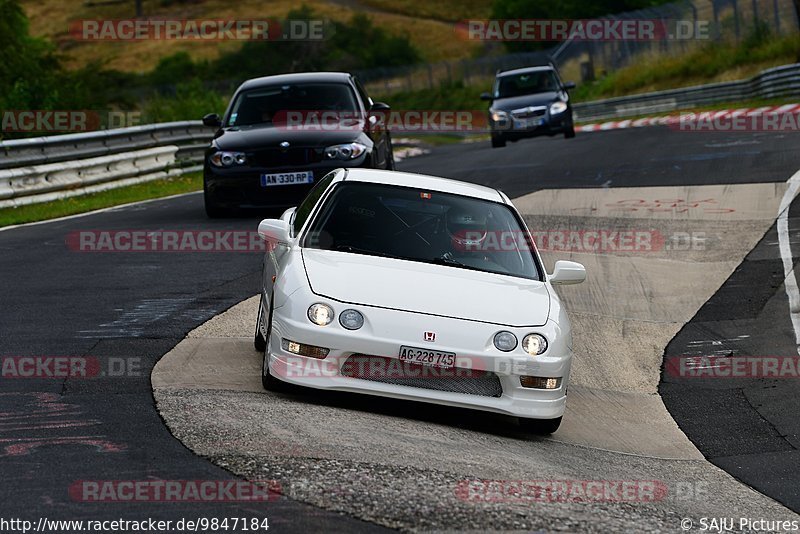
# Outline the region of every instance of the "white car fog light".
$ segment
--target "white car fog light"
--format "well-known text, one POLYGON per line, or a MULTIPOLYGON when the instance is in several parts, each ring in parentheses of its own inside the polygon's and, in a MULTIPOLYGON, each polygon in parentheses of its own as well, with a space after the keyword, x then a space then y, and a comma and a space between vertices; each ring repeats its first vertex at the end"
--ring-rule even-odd
POLYGON ((518 342, 516 337, 513 333, 506 331, 501 331, 496 334, 493 341, 496 348, 504 352, 509 352, 516 348, 518 342))
POLYGON ((547 348, 547 343, 546 338, 539 334, 529 334, 523 339, 522 344, 523 349, 531 356, 536 356, 545 352, 547 348))
POLYGON ((349 309, 344 311, 340 314, 339 321, 341 325, 345 328, 349 330, 355 330, 359 329, 363 326, 364 322, 364 318, 362 314, 356 310, 349 309))
POLYGON ((320 347, 298 343, 287 339, 282 339, 282 347, 285 351, 304 356, 319 359, 324 359, 329 354, 329 348, 320 347))
POLYGON ((320 303, 316 303, 309 307, 307 314, 309 319, 311 322, 320 326, 325 326, 331 323, 334 317, 334 310, 326 304, 320 303))
POLYGON ((520 382, 523 387, 527 388, 552 390, 560 387, 562 378, 539 377, 533 376, 520 376, 520 382))

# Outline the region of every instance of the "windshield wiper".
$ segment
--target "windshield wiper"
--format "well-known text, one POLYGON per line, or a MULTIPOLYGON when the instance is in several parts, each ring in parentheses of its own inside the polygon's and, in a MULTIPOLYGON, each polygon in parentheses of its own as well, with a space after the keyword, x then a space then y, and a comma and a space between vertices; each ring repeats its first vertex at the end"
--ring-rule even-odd
POLYGON ((439 265, 443 265, 483 272, 494 272, 491 271, 468 265, 461 262, 452 257, 452 255, 446 254, 445 255, 433 258, 428 262, 439 265))

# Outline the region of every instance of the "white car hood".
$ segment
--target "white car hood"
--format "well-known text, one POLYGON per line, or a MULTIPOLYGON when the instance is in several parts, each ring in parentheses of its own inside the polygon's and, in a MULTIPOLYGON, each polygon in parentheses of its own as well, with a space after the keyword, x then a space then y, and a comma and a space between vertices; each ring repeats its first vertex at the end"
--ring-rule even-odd
POLYGON ((547 321, 550 305, 550 296, 543 282, 452 267, 357 254, 304 248, 302 252, 306 272, 312 290, 315 294, 346 303, 380 307, 511 326, 543 326, 547 321))

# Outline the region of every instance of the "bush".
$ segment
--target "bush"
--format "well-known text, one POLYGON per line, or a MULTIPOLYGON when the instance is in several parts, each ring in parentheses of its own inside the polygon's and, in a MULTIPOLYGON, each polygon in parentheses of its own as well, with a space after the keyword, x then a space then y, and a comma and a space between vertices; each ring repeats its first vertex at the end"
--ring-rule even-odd
POLYGON ((184 120, 197 120, 209 113, 217 113, 222 114, 226 106, 226 99, 218 93, 203 86, 199 79, 195 78, 187 82, 180 83, 176 86, 174 95, 158 95, 151 98, 145 105, 143 116, 143 121, 147 123, 154 122, 166 122, 184 120))

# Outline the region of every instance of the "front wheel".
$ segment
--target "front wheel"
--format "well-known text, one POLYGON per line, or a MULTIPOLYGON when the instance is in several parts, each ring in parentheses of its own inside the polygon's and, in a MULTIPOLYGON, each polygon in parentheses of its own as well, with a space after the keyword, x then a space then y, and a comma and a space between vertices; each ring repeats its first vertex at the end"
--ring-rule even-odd
POLYGON ((538 419, 520 418, 519 421, 520 426, 526 431, 538 435, 549 435, 555 433, 558 429, 562 421, 562 416, 554 419, 538 419))
POLYGON ((218 206, 205 188, 204 189, 204 199, 205 211, 208 217, 213 219, 217 218, 221 218, 229 215, 229 211, 225 209, 218 206))
POLYGON ((506 146, 506 142, 504 138, 502 136, 498 135, 492 135, 491 138, 491 146, 494 148, 499 148, 504 147, 506 146))
MULTIPOLYGON (((263 388, 268 391, 281 393, 289 391, 291 386, 272 375, 269 368, 269 341, 271 336, 272 322, 272 311, 270 308, 270 313, 265 326, 264 341, 264 345, 261 376, 263 388)), ((260 325, 261 317, 259 317, 259 324, 257 327, 257 333, 260 329, 260 325)), ((259 316, 264 312, 259 311, 259 316)))
POLYGON ((263 293, 259 303, 259 307, 254 337, 254 347, 257 352, 265 352, 267 346, 266 341, 265 330, 263 322, 263 293))
POLYGON ((576 137, 576 133, 573 125, 570 125, 566 131, 564 132, 564 136, 566 139, 570 139, 576 137))
POLYGON ((390 137, 387 141, 387 150, 386 165, 385 170, 389 170, 393 171, 396 170, 396 167, 393 150, 393 146, 390 137))

